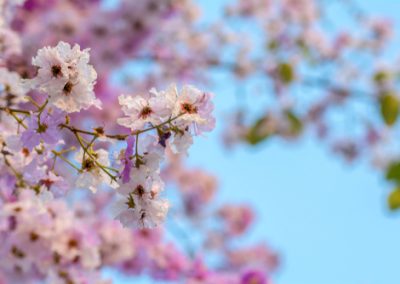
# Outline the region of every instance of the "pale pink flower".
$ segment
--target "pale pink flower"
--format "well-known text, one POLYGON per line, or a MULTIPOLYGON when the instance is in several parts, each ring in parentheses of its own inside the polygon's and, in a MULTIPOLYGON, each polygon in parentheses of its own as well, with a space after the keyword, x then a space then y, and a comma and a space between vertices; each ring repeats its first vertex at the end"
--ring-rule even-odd
POLYGON ((5 68, 0 68, 0 91, 2 104, 6 106, 11 106, 24 101, 24 97, 26 93, 22 85, 22 81, 18 73, 9 71, 5 68))
POLYGON ((108 157, 108 153, 105 149, 100 149, 92 152, 89 157, 81 148, 80 152, 77 154, 76 159, 81 165, 81 169, 82 173, 79 174, 75 183, 78 188, 88 189, 94 193, 95 193, 101 184, 105 183, 112 187, 117 187, 117 185, 105 171, 100 168, 102 167, 110 167, 110 162, 108 157))
POLYGON ((89 64, 89 48, 81 51, 79 45, 75 45, 71 48, 70 44, 60 41, 56 47, 45 47, 39 50, 36 57, 32 58, 32 64, 38 67, 38 75, 33 79, 28 82, 32 88, 37 88, 49 95, 49 102, 64 111, 69 113, 79 111, 94 106, 100 108, 101 103, 95 96, 93 89, 97 76, 96 72, 93 67, 89 64))
POLYGON ((129 96, 123 95, 119 96, 119 102, 126 117, 120 118, 116 121, 121 125, 129 128, 134 131, 138 130, 142 130, 146 124, 155 125, 162 123, 165 118, 166 120, 171 113, 166 102, 166 98, 162 94, 164 93, 159 93, 153 88, 147 95, 141 96, 143 95, 129 96))

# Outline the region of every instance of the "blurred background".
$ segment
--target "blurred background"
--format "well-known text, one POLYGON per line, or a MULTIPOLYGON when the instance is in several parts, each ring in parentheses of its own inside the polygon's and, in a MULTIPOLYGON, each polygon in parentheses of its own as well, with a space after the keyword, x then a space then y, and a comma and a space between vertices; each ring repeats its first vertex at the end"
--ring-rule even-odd
MULTIPOLYGON (((271 278, 274 284, 395 284, 399 282, 397 258, 400 254, 398 243, 400 238, 399 213, 395 209, 400 209, 400 145, 397 136, 400 130, 400 60, 399 56, 400 2, 387 0, 156 0, 76 0, 62 1, 28 0, 18 12, 12 26, 23 35, 23 56, 10 64, 25 78, 33 77, 36 71, 31 65, 32 55, 44 45, 53 45, 60 40, 91 48, 90 60, 98 74, 96 94, 107 107, 101 114, 89 111, 74 119, 83 124, 102 123, 108 134, 119 130, 113 122, 119 117, 117 95, 146 93, 152 86, 162 90, 175 81, 179 86, 190 83, 215 95, 216 130, 206 136, 197 138, 184 163, 191 169, 203 169, 219 180, 215 203, 211 202, 215 188, 213 183, 204 190, 195 182, 206 184, 200 177, 189 184, 189 195, 175 179, 166 192, 172 204, 166 227, 167 239, 173 239, 188 256, 203 254, 214 270, 241 270, 226 262, 218 262, 209 251, 186 252, 191 245, 198 249, 211 231, 228 243, 232 238, 239 248, 261 243, 279 255, 278 270, 274 272, 274 261, 260 260, 262 273, 272 271, 271 278), (226 233, 219 208, 227 203, 247 205, 255 210, 257 220, 252 225, 248 234, 226 233), (203 239, 193 229, 202 221, 214 223, 204 231, 203 239), (205 215, 191 216, 187 209, 194 202, 205 215), (191 220, 179 220, 177 212, 191 220), (182 188, 174 191, 173 186, 182 188)), ((154 283, 156 278, 127 278, 108 270, 104 273, 115 279, 115 283, 154 283)), ((249 218, 240 216, 230 224, 246 227, 249 218)), ((230 250, 220 244, 219 250, 226 257, 230 250)), ((176 162, 171 156, 165 167, 176 162)), ((186 171, 177 161, 179 171, 186 171)))
MULTIPOLYGON (((265 238, 281 253, 282 263, 276 278, 277 284, 312 284, 323 283, 328 284, 349 283, 398 283, 398 265, 400 230, 398 214, 389 212, 385 202, 387 193, 385 180, 364 161, 350 165, 337 159, 310 136, 306 136, 300 143, 294 144, 271 140, 267 146, 258 148, 240 147, 236 152, 228 153, 217 147, 218 130, 206 142, 198 143, 192 148, 190 161, 194 164, 199 164, 217 174, 221 183, 220 198, 252 203, 256 208, 260 221, 249 238, 256 239, 265 238)), ((393 21, 395 29, 400 28, 400 19, 398 14, 400 3, 393 1, 366 0, 359 3, 368 12, 388 17, 393 21)), ((214 91, 217 95, 216 107, 220 118, 224 115, 227 96, 223 88, 214 91)), ((200 1, 212 11, 213 1, 200 1)), ((395 46, 400 47, 397 39, 395 46)), ((337 20, 342 16, 338 13, 337 20)))
MULTIPOLYGON (((388 211, 385 201, 387 193, 385 180, 364 161, 352 164, 348 164, 339 160, 307 134, 298 144, 272 140, 257 148, 242 146, 232 152, 227 152, 218 147, 219 131, 215 131, 207 140, 196 144, 190 152, 190 162, 208 169, 218 175, 221 185, 219 199, 241 201, 245 201, 255 206, 260 220, 249 239, 258 239, 267 238, 270 244, 281 253, 282 263, 276 278, 277 284, 312 284, 323 283, 328 284, 349 283, 398 283, 398 265, 400 230, 398 214, 388 211)), ((400 28, 400 19, 398 14, 400 3, 393 1, 366 0, 359 3, 367 12, 387 17, 393 21, 395 29, 400 28)), ((224 115, 229 109, 228 102, 229 96, 223 93, 226 89, 221 83, 221 89, 213 90, 217 95, 216 104, 219 126, 224 115)), ((218 10, 214 1, 200 1, 211 16, 218 10)), ((395 46, 400 47, 399 42, 396 38, 395 46)), ((342 18, 339 12, 336 19, 342 18)))
MULTIPOLYGON (((265 239, 280 254, 281 264, 275 278, 276 284, 320 284, 380 283, 393 284, 398 283, 398 265, 400 230, 398 214, 388 211, 386 203, 387 185, 382 176, 378 173, 364 160, 349 164, 339 159, 318 142, 312 135, 307 134, 296 143, 285 142, 279 139, 273 139, 254 147, 240 145, 233 151, 226 150, 221 144, 221 137, 227 113, 235 106, 235 99, 231 94, 231 82, 220 74, 215 74, 220 82, 217 87, 208 87, 216 96, 217 130, 205 138, 200 138, 190 151, 189 165, 200 166, 217 176, 220 184, 220 191, 218 197, 219 201, 245 202, 256 207, 258 222, 250 234, 243 239, 243 243, 265 239)), ((400 3, 396 1, 365 0, 359 3, 366 12, 390 18, 393 22, 395 29, 400 27, 400 19, 398 14, 400 3)), ((230 1, 199 0, 207 19, 219 18, 221 7, 230 1)), ((132 283, 125 279, 121 279, 119 283, 132 283)), ((338 12, 336 16, 337 21, 343 16, 338 12)), ((396 38, 394 47, 399 46, 396 38)), ((145 279, 143 283, 152 282, 145 279)))

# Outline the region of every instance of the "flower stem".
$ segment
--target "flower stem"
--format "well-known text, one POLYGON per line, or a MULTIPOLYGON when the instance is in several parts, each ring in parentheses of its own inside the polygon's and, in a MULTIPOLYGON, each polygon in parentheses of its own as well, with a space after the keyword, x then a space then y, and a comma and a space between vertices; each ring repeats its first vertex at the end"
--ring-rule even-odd
POLYGON ((63 156, 62 156, 61 152, 58 152, 54 150, 51 152, 57 157, 58 157, 68 164, 79 172, 81 172, 81 170, 75 165, 73 163, 63 156))

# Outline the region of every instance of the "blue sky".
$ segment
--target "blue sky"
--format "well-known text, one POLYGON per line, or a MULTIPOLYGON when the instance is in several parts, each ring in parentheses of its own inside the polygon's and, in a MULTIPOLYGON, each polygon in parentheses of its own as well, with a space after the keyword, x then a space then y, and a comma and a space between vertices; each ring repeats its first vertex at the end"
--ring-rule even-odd
MULTIPOLYGON (((282 257, 281 269, 276 276, 276 284, 365 284, 380 283, 391 284, 399 283, 398 267, 400 252, 400 220, 398 215, 389 214, 385 206, 385 198, 389 187, 380 175, 363 163, 349 165, 336 158, 323 146, 319 144, 311 137, 307 137, 300 142, 295 144, 274 140, 255 148, 241 147, 232 152, 227 152, 219 146, 219 130, 222 126, 220 121, 217 131, 206 139, 198 138, 189 158, 191 164, 203 166, 218 175, 221 186, 219 200, 244 201, 253 204, 257 210, 259 221, 253 229, 250 240, 264 239, 280 252, 282 257)), ((367 12, 392 17, 396 28, 400 26, 398 15, 400 8, 400 2, 387 0, 358 1, 367 12)), ((214 92, 217 94, 216 105, 220 119, 229 107, 230 99, 222 83, 214 92)), ((210 17, 216 13, 216 1, 199 1, 205 6, 210 17)))
MULTIPOLYGON (((306 137, 299 143, 287 143, 280 140, 274 140, 255 148, 243 146, 229 152, 221 147, 220 132, 222 128, 222 118, 234 103, 232 96, 227 91, 230 82, 211 89, 216 95, 216 108, 219 121, 217 130, 206 138, 198 138, 190 152, 189 163, 196 166, 201 166, 217 175, 220 183, 219 201, 247 202, 255 206, 259 219, 247 241, 264 240, 281 253, 282 261, 281 268, 275 276, 275 284, 368 284, 377 283, 392 284, 399 283, 398 264, 400 253, 400 220, 398 215, 389 214, 385 206, 385 198, 389 188, 380 175, 363 163, 348 165, 335 157, 324 146, 319 144, 311 137, 306 137)), ((400 2, 387 0, 357 1, 369 12, 385 15, 396 19, 400 10, 400 2)), ((206 17, 214 17, 217 12, 216 6, 226 1, 203 0, 199 1, 207 10, 206 17)), ((399 27, 400 21, 395 22, 395 26, 399 27)))

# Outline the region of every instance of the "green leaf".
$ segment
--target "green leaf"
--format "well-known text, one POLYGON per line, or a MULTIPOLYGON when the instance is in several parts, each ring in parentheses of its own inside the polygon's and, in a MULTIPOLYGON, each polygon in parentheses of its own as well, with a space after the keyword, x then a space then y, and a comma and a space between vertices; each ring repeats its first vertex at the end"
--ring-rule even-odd
POLYGON ((303 123, 295 113, 289 110, 285 112, 286 115, 290 124, 291 132, 292 134, 296 136, 300 134, 302 134, 301 133, 303 129, 303 123))
POLYGON ((396 210, 400 208, 400 189, 398 188, 395 189, 395 190, 390 193, 387 200, 390 210, 396 210))
POLYGON ((294 70, 291 64, 284 62, 282 63, 280 63, 277 68, 279 78, 283 83, 287 85, 291 83, 294 79, 295 76, 294 71, 294 70))
POLYGON ((383 71, 378 71, 373 75, 373 79, 376 84, 381 85, 388 81, 390 77, 390 76, 387 72, 383 71))
POLYGON ((381 114, 384 121, 388 126, 391 126, 395 124, 398 118, 400 105, 399 100, 396 95, 390 92, 384 93, 380 100, 380 104, 381 114))
POLYGON ((390 164, 387 169, 386 172, 386 178, 388 181, 392 181, 395 182, 400 185, 400 162, 395 162, 391 164, 390 164))
POLYGON ((268 127, 269 121, 268 117, 262 117, 256 121, 250 128, 245 137, 246 142, 247 142, 252 145, 256 145, 270 137, 272 133, 270 127, 268 127))
POLYGON ((271 40, 267 42, 266 46, 268 50, 273 51, 277 50, 279 47, 279 42, 276 40, 271 40))

